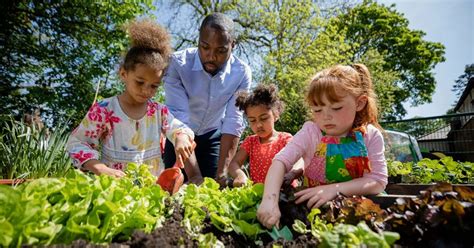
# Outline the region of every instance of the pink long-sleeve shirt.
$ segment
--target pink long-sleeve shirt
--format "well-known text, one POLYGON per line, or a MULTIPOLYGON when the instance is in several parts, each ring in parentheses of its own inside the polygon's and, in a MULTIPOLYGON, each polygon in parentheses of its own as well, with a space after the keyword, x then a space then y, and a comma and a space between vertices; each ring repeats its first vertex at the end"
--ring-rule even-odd
MULTIPOLYGON (((308 121, 303 126, 295 135, 291 141, 275 156, 274 160, 280 160, 289 172, 298 159, 303 158, 305 166, 305 170, 310 164, 319 143, 323 135, 320 128, 313 121, 308 121)), ((387 166, 384 154, 384 142, 382 134, 379 129, 378 129, 372 125, 367 125, 367 131, 364 135, 364 142, 367 148, 369 161, 371 166, 371 172, 365 173, 363 177, 370 178, 380 183, 385 187, 387 183, 388 174, 387 171, 387 166)))

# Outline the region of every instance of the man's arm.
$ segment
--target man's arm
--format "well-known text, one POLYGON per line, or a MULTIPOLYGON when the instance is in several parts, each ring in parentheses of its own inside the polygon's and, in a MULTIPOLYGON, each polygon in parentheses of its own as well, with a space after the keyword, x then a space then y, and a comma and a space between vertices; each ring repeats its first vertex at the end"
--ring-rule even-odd
POLYGON ((222 134, 220 148, 218 164, 217 175, 217 179, 219 179, 226 176, 227 174, 227 169, 232 159, 236 152, 238 144, 240 137, 229 134, 222 134))
POLYGON ((189 116, 190 116, 189 105, 189 99, 185 89, 180 75, 178 72, 179 65, 176 61, 172 56, 170 64, 163 78, 164 83, 165 97, 165 104, 169 109, 174 116, 176 118, 188 126, 190 125, 189 116))
MULTIPOLYGON (((242 133, 244 129, 243 114, 235 105, 236 94, 233 95, 227 104, 224 118, 221 129, 222 136, 221 139, 221 144, 218 163, 217 178, 218 179, 227 175, 227 168, 236 152, 239 140, 242 133)), ((250 68, 247 67, 244 75, 241 81, 239 82, 239 86, 236 91, 249 91, 251 82, 251 73, 250 68)))
MULTIPOLYGON (((176 119, 178 119, 189 127, 190 123, 189 116, 190 116, 189 103, 189 99, 185 89, 180 75, 178 72, 179 65, 176 60, 172 55, 171 59, 170 64, 163 78, 164 83, 165 95, 165 104, 176 119)), ((202 178, 198 163, 194 153, 193 153, 192 157, 186 162, 184 166, 186 172, 189 177, 190 182, 198 184, 202 183, 202 178)))

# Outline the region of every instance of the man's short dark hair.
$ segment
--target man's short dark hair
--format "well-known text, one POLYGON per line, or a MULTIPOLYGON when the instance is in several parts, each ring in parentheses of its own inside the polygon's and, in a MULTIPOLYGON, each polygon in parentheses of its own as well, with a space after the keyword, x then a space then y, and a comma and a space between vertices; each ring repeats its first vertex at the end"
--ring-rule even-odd
POLYGON ((231 19, 227 16, 221 13, 216 12, 209 15, 204 18, 206 19, 203 20, 199 30, 200 32, 206 27, 210 27, 221 31, 227 33, 230 37, 231 41, 235 39, 234 23, 232 19, 231 19))

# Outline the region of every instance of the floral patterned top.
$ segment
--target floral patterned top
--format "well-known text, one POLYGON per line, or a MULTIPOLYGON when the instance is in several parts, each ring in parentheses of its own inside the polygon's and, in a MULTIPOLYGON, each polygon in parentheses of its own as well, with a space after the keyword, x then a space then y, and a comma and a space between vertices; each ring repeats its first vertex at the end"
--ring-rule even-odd
POLYGON ((258 135, 252 135, 246 138, 241 144, 241 148, 246 151, 249 156, 250 178, 255 183, 265 183, 265 178, 270 167, 273 159, 276 154, 285 147, 288 142, 292 139, 292 135, 288 133, 284 132, 279 132, 276 140, 272 142, 261 144, 258 135))
POLYGON ((128 117, 123 111, 119 103, 117 95, 103 100, 93 105, 79 126, 73 131, 68 140, 67 147, 69 154, 72 159, 75 166, 81 168, 84 163, 92 159, 97 159, 112 168, 123 170, 128 162, 134 162, 140 164, 146 164, 150 166, 150 170, 156 177, 160 174, 164 167, 161 157, 165 138, 164 134, 170 141, 174 142, 176 135, 180 133, 185 133, 194 139, 194 132, 173 116, 165 105, 149 100, 147 104, 147 112, 141 119, 135 120, 128 117))

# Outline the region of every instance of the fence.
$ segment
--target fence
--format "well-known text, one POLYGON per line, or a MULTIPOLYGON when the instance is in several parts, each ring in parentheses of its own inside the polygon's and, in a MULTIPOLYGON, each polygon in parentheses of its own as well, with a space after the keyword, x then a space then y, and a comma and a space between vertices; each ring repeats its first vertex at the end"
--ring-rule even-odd
POLYGON ((449 115, 421 118, 416 118, 404 120, 382 122, 383 129, 405 132, 415 137, 423 154, 424 157, 433 157, 434 154, 439 153, 452 157, 457 160, 474 162, 474 113, 453 114, 449 115))

